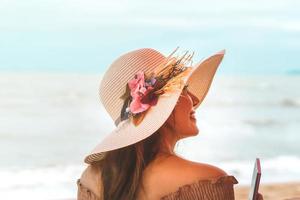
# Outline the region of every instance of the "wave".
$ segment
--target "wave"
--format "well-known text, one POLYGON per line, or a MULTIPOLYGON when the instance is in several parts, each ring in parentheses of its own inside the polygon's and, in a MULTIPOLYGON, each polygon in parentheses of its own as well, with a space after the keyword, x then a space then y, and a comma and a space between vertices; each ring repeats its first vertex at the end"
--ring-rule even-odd
MULTIPOLYGON (((77 189, 76 181, 80 176, 85 166, 82 165, 74 166, 57 166, 32 169, 0 169, 0 176, 2 179, 0 185, 0 196, 4 199, 33 199, 31 200, 40 199, 76 199, 77 189)), ((270 183, 292 181, 300 181, 300 157, 288 155, 283 155, 277 157, 265 159, 261 157, 261 165, 262 171, 261 184, 270 183)), ((237 179, 240 185, 250 185, 255 159, 244 161, 239 160, 233 161, 216 161, 217 165, 223 169, 229 174, 234 175, 237 179)))
POLYGON ((29 199, 33 200, 54 199, 76 199, 77 191, 77 187, 76 182, 85 167, 81 165, 75 166, 74 164, 69 166, 57 166, 40 168, 22 169, 1 169, 0 172, 1 181, 0 186, 0 194, 1 198, 14 200, 15 199, 29 199))
MULTIPOLYGON (((292 181, 296 181, 300 182, 300 157, 296 156, 288 155, 282 155, 277 157, 269 158, 260 158, 262 174, 261 181, 262 184, 273 183, 279 183, 292 181)), ((218 165, 220 166, 228 171, 228 173, 235 175, 241 185, 250 185, 253 171, 255 158, 251 161, 247 160, 248 161, 236 161, 224 162, 218 165)))
POLYGON ((283 123, 277 120, 271 119, 246 119, 248 120, 243 120, 244 123, 257 127, 260 126, 271 126, 280 124, 283 123))
MULTIPOLYGON (((234 96, 218 98, 221 95, 209 96, 205 103, 201 106, 226 108, 231 107, 233 108, 238 107, 278 107, 282 108, 287 107, 300 107, 300 96, 285 95, 281 95, 279 96, 276 94, 271 92, 267 92, 263 95, 262 95, 258 98, 256 98, 255 94, 246 98, 241 94, 234 96)), ((295 91, 290 91, 291 95, 295 91)))
POLYGON ((282 99, 284 100, 280 101, 280 105, 286 107, 300 107, 300 99, 293 99, 285 98, 287 99, 282 99))

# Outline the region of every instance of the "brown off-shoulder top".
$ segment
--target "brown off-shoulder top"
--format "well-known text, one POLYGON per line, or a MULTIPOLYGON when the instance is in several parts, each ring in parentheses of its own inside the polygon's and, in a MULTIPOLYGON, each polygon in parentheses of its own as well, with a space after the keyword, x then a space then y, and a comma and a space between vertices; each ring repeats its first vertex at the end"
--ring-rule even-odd
MULTIPOLYGON (((196 182, 189 184, 184 185, 178 188, 178 190, 172 193, 166 195, 160 198, 160 200, 234 200, 234 184, 237 184, 238 182, 234 176, 230 175, 224 175, 226 176, 221 176, 217 178, 206 180, 200 180, 196 182)), ((94 192, 81 183, 79 178, 77 181, 78 188, 77 199, 80 200, 102 200, 94 192)))

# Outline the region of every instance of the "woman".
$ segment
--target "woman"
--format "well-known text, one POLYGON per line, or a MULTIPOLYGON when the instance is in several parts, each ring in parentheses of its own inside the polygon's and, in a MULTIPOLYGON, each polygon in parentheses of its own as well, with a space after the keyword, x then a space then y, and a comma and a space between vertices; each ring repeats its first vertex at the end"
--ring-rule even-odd
POLYGON ((238 183, 234 176, 229 175, 221 169, 211 165, 189 161, 175 154, 174 149, 176 143, 181 139, 198 134, 195 115, 195 110, 203 100, 208 91, 216 70, 224 56, 224 50, 191 67, 188 66, 193 55, 187 53, 180 57, 173 56, 177 49, 167 57, 155 50, 146 48, 133 51, 123 55, 113 62, 103 78, 100 87, 100 95, 101 101, 117 126, 115 130, 106 137, 84 160, 89 165, 77 182, 78 186, 78 200, 156 200, 217 199, 234 199, 233 185, 238 183))

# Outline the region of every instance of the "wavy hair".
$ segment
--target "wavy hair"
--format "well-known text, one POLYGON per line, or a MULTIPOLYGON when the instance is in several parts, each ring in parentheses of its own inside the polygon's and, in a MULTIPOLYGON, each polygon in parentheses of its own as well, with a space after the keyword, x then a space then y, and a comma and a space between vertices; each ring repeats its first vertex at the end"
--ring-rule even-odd
POLYGON ((137 199, 138 193, 140 189, 144 189, 142 182, 143 172, 149 163, 154 160, 160 149, 160 145, 162 140, 162 135, 157 131, 149 137, 139 142, 126 147, 107 152, 105 154, 103 159, 96 164, 99 165, 101 172, 103 187, 103 194, 100 194, 103 200, 133 200, 137 199))

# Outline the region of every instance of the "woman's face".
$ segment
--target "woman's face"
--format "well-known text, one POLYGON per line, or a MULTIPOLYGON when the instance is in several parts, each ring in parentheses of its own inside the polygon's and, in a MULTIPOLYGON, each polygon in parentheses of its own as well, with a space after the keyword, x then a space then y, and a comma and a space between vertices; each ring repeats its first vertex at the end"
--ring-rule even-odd
POLYGON ((199 131, 196 122, 194 106, 199 103, 199 99, 190 92, 189 93, 188 88, 189 87, 185 86, 177 103, 172 113, 168 119, 167 122, 169 126, 173 126, 173 130, 179 138, 183 138, 197 135, 199 131))

